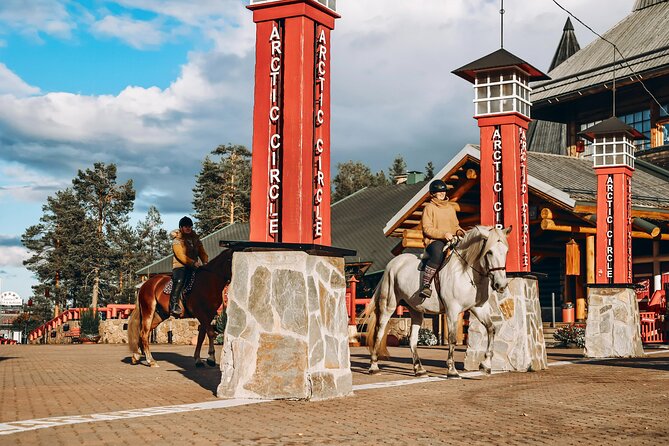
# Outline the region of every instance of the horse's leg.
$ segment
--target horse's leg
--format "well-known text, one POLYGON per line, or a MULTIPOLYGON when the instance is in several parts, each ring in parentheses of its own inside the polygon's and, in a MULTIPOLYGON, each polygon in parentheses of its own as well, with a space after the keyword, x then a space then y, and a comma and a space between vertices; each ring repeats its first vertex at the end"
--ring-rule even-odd
POLYGON ((488 337, 487 348, 485 354, 485 359, 481 362, 479 369, 487 374, 491 374, 492 365, 491 361, 492 361, 493 350, 495 331, 494 325, 491 317, 492 309, 488 300, 484 304, 479 307, 472 307, 470 310, 475 316, 486 328, 488 337))
POLYGON ((140 319, 141 319, 139 307, 139 303, 137 301, 135 308, 131 314, 128 325, 128 341, 131 352, 131 362, 134 366, 139 363, 141 359, 140 338, 140 319))
POLYGON ((208 353, 208 357, 206 361, 208 365, 212 367, 216 366, 215 347, 214 343, 216 336, 216 332, 214 328, 211 324, 208 324, 206 330, 208 337, 209 344, 208 353))
POLYGON ((411 318, 410 348, 412 354, 413 368, 415 376, 422 376, 427 374, 427 372, 423 367, 418 354, 417 347, 419 332, 424 318, 424 314, 410 307, 409 310, 411 318))
POLYGON ((153 327, 153 319, 155 315, 154 311, 150 311, 146 318, 142 318, 141 322, 140 337, 140 344, 146 358, 147 364, 151 367, 160 367, 157 363, 153 358, 150 351, 149 344, 149 336, 150 332, 153 327))
POLYGON ((458 318, 459 312, 448 311, 447 314, 448 338, 448 354, 447 365, 448 369, 447 373, 447 377, 452 378, 459 378, 460 376, 455 367, 454 355, 455 347, 457 340, 457 328, 458 318))
POLYGON ((204 339, 206 332, 204 325, 200 323, 198 331, 198 335, 196 347, 194 354, 195 364, 196 367, 204 367, 204 360, 200 357, 201 349, 204 339))

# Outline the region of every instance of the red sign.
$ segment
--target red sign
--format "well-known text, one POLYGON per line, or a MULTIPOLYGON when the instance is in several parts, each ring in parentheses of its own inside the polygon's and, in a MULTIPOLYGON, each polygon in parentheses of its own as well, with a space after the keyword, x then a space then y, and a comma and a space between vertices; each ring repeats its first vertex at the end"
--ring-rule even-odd
POLYGON ((323 196, 325 185, 325 178, 323 170, 323 155, 326 149, 324 141, 323 128, 326 118, 324 108, 324 97, 326 89, 327 71, 328 43, 324 27, 318 25, 317 29, 315 46, 316 50, 315 57, 315 89, 314 93, 315 103, 314 130, 314 169, 313 234, 314 239, 318 239, 322 237, 323 233, 323 221, 322 212, 323 196))
POLYGON ((270 124, 269 151, 269 165, 268 212, 268 232, 272 238, 278 238, 280 215, 281 181, 281 160, 282 114, 281 93, 283 57, 281 31, 278 23, 274 22, 269 42, 270 46, 270 70, 269 74, 270 92, 270 103, 269 120, 270 124))
POLYGON ((521 267, 529 269, 530 254, 529 245, 530 234, 529 229, 529 211, 528 196, 527 173, 527 143, 526 132, 524 128, 519 127, 519 143, 520 155, 519 159, 520 185, 520 199, 521 207, 520 211, 521 233, 520 241, 521 267))
POLYGON ((608 283, 613 283, 614 269, 614 205, 613 207, 614 199, 614 178, 612 174, 608 174, 606 182, 606 229, 606 276, 608 283))
POLYGON ((493 160, 493 182, 492 186, 493 190, 493 224, 497 229, 504 229, 504 216, 503 193, 502 159, 502 145, 501 126, 496 126, 492 136, 493 146, 492 156, 493 160))

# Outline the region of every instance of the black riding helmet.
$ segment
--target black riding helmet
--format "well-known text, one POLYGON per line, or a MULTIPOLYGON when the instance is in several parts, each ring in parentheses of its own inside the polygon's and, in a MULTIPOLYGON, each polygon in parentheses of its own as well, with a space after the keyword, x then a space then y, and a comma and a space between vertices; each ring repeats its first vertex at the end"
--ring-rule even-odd
POLYGON ((186 216, 183 216, 179 221, 179 228, 186 227, 191 227, 193 226, 193 222, 192 219, 186 216))
POLYGON ((441 180, 438 179, 431 182, 429 188, 430 193, 433 194, 440 192, 447 192, 447 186, 445 182, 441 180))

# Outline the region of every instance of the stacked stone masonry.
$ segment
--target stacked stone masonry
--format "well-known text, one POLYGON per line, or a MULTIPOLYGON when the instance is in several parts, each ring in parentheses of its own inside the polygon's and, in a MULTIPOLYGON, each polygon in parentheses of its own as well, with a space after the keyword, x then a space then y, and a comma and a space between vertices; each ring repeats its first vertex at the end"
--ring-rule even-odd
POLYGON ((640 357, 644 355, 640 333, 638 304, 634 290, 627 288, 613 288, 588 288, 588 295, 589 305, 585 337, 585 356, 595 358, 622 357, 640 357))
POLYGON ((233 276, 228 296, 227 323, 221 364, 222 376, 217 396, 224 398, 304 399, 325 399, 347 395, 352 392, 348 338, 348 317, 345 305, 345 292, 344 261, 340 258, 314 256, 301 252, 272 251, 268 252, 238 252, 233 256, 233 276))
MULTIPOLYGON (((507 289, 500 295, 493 293, 490 299, 493 310, 492 318, 495 328, 495 335, 493 348, 492 369, 504 371, 517 371, 521 372, 542 370, 547 368, 547 358, 543 330, 537 280, 533 278, 521 277, 511 278, 507 289)), ((484 358, 488 337, 486 329, 475 317, 471 315, 468 333, 468 346, 465 358, 465 370, 478 370, 481 362, 484 358)))

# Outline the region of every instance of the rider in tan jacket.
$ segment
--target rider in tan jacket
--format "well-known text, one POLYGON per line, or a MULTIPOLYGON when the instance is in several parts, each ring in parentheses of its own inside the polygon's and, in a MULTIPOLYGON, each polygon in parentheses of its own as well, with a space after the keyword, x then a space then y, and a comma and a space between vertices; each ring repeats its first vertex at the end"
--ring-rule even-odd
POLYGON ((170 315, 177 317, 181 315, 182 309, 179 304, 179 299, 186 283, 188 283, 193 271, 201 265, 208 263, 208 256, 198 235, 192 230, 193 222, 189 217, 183 217, 179 222, 179 229, 171 232, 173 254, 174 254, 172 263, 173 271, 172 277, 173 283, 172 291, 170 295, 170 315))
POLYGON ((446 194, 447 187, 443 180, 434 180, 430 185, 431 201, 424 207, 421 223, 428 259, 426 263, 420 294, 421 299, 425 299, 431 297, 431 282, 437 270, 443 261, 444 257, 444 250, 452 241, 456 233, 461 230, 456 212, 460 210, 458 203, 450 202, 446 194))

